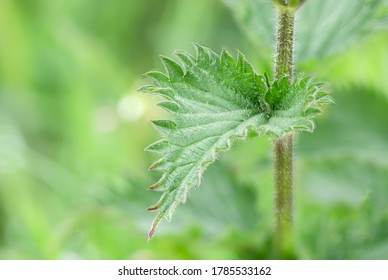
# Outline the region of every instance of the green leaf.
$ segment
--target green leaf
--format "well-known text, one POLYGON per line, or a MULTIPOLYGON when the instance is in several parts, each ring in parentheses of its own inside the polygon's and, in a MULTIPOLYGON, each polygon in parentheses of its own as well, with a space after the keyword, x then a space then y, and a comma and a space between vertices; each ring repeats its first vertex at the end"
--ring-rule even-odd
POLYGON ((381 244, 386 244, 387 236, 388 211, 386 205, 386 198, 388 194, 388 168, 366 162, 352 156, 334 156, 319 160, 308 160, 303 163, 303 175, 299 184, 303 197, 299 197, 298 219, 310 222, 299 224, 296 228, 299 244, 303 244, 309 255, 302 258, 335 259, 363 259, 388 256, 386 251, 384 255, 378 248, 381 244), (316 232, 324 232, 329 238, 323 238, 316 232))
MULTIPOLYGON (((388 15, 380 13, 381 7, 388 7, 386 0, 343 0, 339 1, 335 0, 327 0, 323 1, 313 0, 308 0, 297 13, 296 30, 296 61, 301 62, 313 59, 320 59, 346 50, 359 39, 374 32, 380 31, 387 28, 388 15)), ((275 33, 276 20, 274 16, 275 12, 272 1, 264 0, 223 0, 231 9, 251 39, 257 44, 261 46, 264 44, 268 49, 272 49, 275 41, 275 33)))
POLYGON ((298 154, 303 157, 318 158, 331 156, 336 157, 340 155, 351 155, 359 160, 372 162, 377 165, 383 165, 388 167, 388 127, 386 122, 388 106, 388 101, 381 92, 369 89, 365 87, 349 86, 345 88, 339 87, 333 90, 338 94, 335 96, 336 106, 331 107, 331 111, 323 118, 319 120, 318 124, 319 128, 312 134, 306 134, 299 137, 298 146, 298 154))
POLYGON ((386 250, 388 227, 388 209, 385 204, 388 193, 388 129, 387 122, 388 100, 381 92, 362 86, 347 86, 334 88, 336 105, 330 108, 330 112, 317 120, 317 128, 313 134, 305 134, 298 136, 297 150, 299 171, 296 176, 300 194, 296 211, 298 220, 309 222, 296 224, 296 230, 299 242, 304 247, 300 251, 307 254, 301 258, 330 259, 355 259, 384 258, 388 256, 386 250), (321 238, 320 232, 325 232, 326 238, 321 238))
POLYGON ((162 153, 162 158, 151 165, 150 169, 157 169, 165 171, 160 179, 148 189, 164 192, 159 201, 147 210, 159 210, 149 234, 150 239, 162 218, 170 219, 178 204, 186 201, 189 193, 193 188, 199 186, 202 175, 207 166, 216 160, 220 152, 229 150, 235 139, 245 139, 249 134, 279 137, 293 131, 312 131, 313 127, 312 118, 319 112, 322 105, 331 101, 326 92, 322 90, 321 84, 312 83, 309 78, 297 78, 291 85, 288 76, 269 84, 267 78, 257 74, 240 52, 235 60, 225 50, 219 55, 207 48, 196 45, 197 55, 194 57, 182 51, 177 52, 182 61, 182 66, 169 58, 161 57, 168 75, 151 73, 157 85, 141 87, 142 91, 160 94, 174 104, 174 110, 169 110, 174 120, 161 120, 153 121, 164 140, 151 145, 146 149, 162 153))

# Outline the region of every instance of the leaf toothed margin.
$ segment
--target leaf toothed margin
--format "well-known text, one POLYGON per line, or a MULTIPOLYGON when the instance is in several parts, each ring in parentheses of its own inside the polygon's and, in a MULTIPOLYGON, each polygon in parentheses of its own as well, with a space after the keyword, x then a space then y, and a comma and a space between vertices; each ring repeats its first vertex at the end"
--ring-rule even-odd
POLYGON ((225 49, 219 56, 208 48, 195 45, 197 55, 195 57, 183 51, 177 51, 176 55, 181 59, 182 65, 169 58, 160 56, 167 73, 153 71, 144 74, 154 80, 154 84, 141 87, 139 91, 160 95, 166 100, 158 104, 172 115, 172 120, 157 120, 153 122, 163 139, 149 146, 144 150, 161 154, 161 158, 150 166, 149 170, 159 170, 164 173, 157 182, 150 186, 149 190, 164 192, 158 202, 146 210, 159 210, 153 222, 148 238, 151 239, 158 225, 163 218, 170 220, 179 203, 185 203, 191 189, 199 186, 203 174, 206 168, 217 159, 219 153, 230 149, 235 139, 246 139, 248 135, 269 135, 276 138, 294 131, 311 131, 315 128, 311 118, 320 113, 324 104, 333 102, 320 83, 313 83, 309 77, 298 77, 290 86, 288 77, 284 77, 271 83, 266 75, 258 75, 240 52, 235 60, 225 49))

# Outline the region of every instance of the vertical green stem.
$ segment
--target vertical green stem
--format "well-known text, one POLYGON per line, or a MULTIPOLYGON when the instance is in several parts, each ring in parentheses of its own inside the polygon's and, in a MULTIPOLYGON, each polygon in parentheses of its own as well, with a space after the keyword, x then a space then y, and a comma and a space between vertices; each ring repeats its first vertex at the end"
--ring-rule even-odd
POLYGON ((293 73, 294 61, 293 56, 294 34, 294 11, 286 8, 280 9, 278 17, 277 36, 276 61, 276 74, 277 78, 281 78, 283 76, 289 76, 291 81, 293 77, 293 73))
MULTIPOLYGON (((292 232, 293 214, 293 134, 289 134, 284 137, 278 139, 274 141, 275 164, 275 196, 276 218, 276 229, 278 252, 280 258, 289 258, 293 256, 293 236, 292 232)), ((280 9, 278 18, 277 35, 276 66, 276 78, 278 79, 284 76, 290 77, 290 82, 292 81, 294 64, 293 57, 294 31, 294 10, 284 7, 280 9)))
POLYGON ((276 218, 276 229, 278 253, 280 258, 290 258, 293 254, 293 236, 292 232, 293 214, 293 191, 292 187, 293 183, 293 135, 291 134, 278 139, 274 142, 275 162, 275 196, 276 218))

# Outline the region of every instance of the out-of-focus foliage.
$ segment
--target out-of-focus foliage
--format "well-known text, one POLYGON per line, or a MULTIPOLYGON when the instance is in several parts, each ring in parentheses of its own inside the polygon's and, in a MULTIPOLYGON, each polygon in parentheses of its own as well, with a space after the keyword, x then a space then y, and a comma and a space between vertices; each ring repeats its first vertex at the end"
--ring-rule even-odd
MULTIPOLYGON (((321 234, 321 238, 315 237, 316 243, 309 248, 304 246, 307 259, 313 256, 320 258, 356 258, 387 259, 388 210, 385 199, 388 194, 388 127, 384 120, 387 115, 388 101, 386 97, 375 91, 363 87, 349 86, 344 89, 336 89, 342 94, 337 96, 337 105, 319 125, 315 133, 301 138, 299 142, 299 153, 303 159, 300 168, 303 175, 299 177, 302 186, 301 193, 306 199, 303 204, 299 206, 298 219, 311 223, 321 234), (310 212, 302 211, 311 206, 325 214, 319 217, 310 212), (340 250, 334 251, 332 246, 336 246, 340 250)), ((312 238, 311 233, 298 224, 301 240, 312 238)))
MULTIPOLYGON (((142 150, 157 138, 148 120, 164 118, 165 114, 155 106, 157 99, 135 92, 139 85, 144 84, 141 74, 150 69, 159 68, 157 54, 169 55, 176 49, 191 50, 191 42, 206 44, 219 51, 223 47, 244 52, 257 69, 270 71, 271 61, 262 61, 271 51, 250 44, 236 26, 232 14, 220 1, 142 0, 129 1, 123 0, 102 1, 82 0, 1 0, 0 19, 0 259, 228 259, 271 258, 273 241, 271 142, 266 139, 249 139, 228 153, 208 171, 203 180, 203 186, 192 193, 190 201, 182 207, 171 223, 165 223, 156 238, 147 244, 147 231, 153 216, 144 210, 158 196, 145 190, 158 176, 145 171, 155 158, 142 150)), ((388 239, 386 198, 388 185, 387 139, 388 85, 388 33, 384 30, 359 41, 352 36, 343 39, 351 49, 343 48, 343 55, 324 60, 309 61, 312 52, 304 53, 304 69, 331 82, 336 105, 318 120, 315 134, 299 134, 297 148, 295 230, 299 258, 387 258, 388 239)), ((325 15, 322 9, 319 19, 333 20, 331 14, 325 15)), ((376 10, 381 19, 387 10, 376 10)), ((296 29, 305 28, 301 19, 296 29)), ((308 2, 301 12, 307 13, 308 2)), ((266 36, 274 35, 272 28, 266 36)))
MULTIPOLYGON (((305 62, 306 60, 319 59, 347 50, 351 45, 364 36, 388 27, 388 13, 387 15, 388 3, 386 0, 344 0, 340 1, 334 0, 316 1, 318 0, 307 0, 303 7, 297 14, 297 22, 298 26, 297 30, 298 38, 296 42, 296 57, 299 62, 305 62)), ((244 29, 252 40, 259 46, 263 46, 271 50, 275 40, 276 17, 273 16, 274 11, 274 7, 271 1, 263 0, 223 0, 232 10, 244 29)))

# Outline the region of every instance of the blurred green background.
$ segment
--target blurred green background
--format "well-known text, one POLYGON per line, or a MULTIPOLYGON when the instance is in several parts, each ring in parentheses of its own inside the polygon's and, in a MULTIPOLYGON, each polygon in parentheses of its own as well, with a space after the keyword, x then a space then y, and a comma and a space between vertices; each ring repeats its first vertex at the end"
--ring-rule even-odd
MULTIPOLYGON (((156 104, 157 98, 136 92, 139 86, 147 82, 141 74, 152 69, 162 69, 158 54, 171 55, 176 48, 192 52, 192 41, 214 48, 218 53, 223 47, 234 53, 240 49, 258 70, 271 73, 274 11, 271 4, 261 7, 263 0, 110 0, 0 0, 0 259, 264 259, 273 257, 273 206, 271 146, 269 139, 252 139, 244 143, 238 143, 206 172, 202 186, 193 192, 190 201, 178 208, 172 222, 163 222, 153 240, 147 244, 147 232, 154 215, 144 210, 158 199, 158 194, 146 191, 147 187, 157 179, 159 174, 147 173, 147 167, 156 159, 155 155, 144 152, 144 147, 159 138, 149 121, 167 116, 156 104)), ((301 35, 297 40, 298 70, 309 72, 317 78, 329 82, 336 104, 318 119, 315 134, 299 134, 296 145, 295 236, 297 256, 302 259, 388 259, 388 5, 386 0, 358 1, 315 1, 316 5, 307 2, 296 25, 301 35)))

